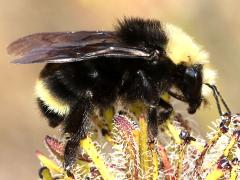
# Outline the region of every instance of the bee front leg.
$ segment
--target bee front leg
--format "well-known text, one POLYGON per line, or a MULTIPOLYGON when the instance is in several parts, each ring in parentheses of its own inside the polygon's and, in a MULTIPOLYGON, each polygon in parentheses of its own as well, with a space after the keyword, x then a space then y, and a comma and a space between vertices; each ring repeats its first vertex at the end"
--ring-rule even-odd
POLYGON ((82 98, 72 109, 72 110, 68 116, 65 120, 64 125, 64 133, 68 134, 70 137, 66 144, 64 154, 64 165, 65 170, 69 173, 71 170, 75 161, 76 161, 76 156, 78 151, 80 140, 84 139, 87 135, 89 123, 88 116, 92 108, 92 104, 89 98, 82 98))

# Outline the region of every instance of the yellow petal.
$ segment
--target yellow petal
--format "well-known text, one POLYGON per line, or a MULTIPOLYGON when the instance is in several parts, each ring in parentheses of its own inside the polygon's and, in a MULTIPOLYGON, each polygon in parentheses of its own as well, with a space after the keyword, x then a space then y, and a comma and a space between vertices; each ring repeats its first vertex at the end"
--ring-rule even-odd
POLYGON ((90 138, 88 137, 80 141, 80 145, 92 160, 94 163, 96 167, 99 171, 104 180, 114 180, 114 178, 110 172, 109 173, 109 168, 105 165, 104 160, 99 153, 96 148, 94 144, 90 138))

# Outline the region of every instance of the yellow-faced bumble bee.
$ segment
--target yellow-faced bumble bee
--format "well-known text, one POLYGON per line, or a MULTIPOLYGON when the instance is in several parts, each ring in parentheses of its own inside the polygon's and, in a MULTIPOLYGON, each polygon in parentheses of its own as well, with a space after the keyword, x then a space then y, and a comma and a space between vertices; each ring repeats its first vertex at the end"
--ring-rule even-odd
POLYGON ((161 23, 157 20, 146 20, 139 18, 125 18, 117 23, 115 31, 90 31, 68 32, 39 33, 24 37, 12 43, 8 48, 9 53, 20 57, 12 62, 21 64, 36 63, 46 63, 36 84, 36 89, 37 101, 41 111, 48 120, 51 127, 55 127, 59 125, 63 125, 63 133, 67 133, 70 137, 67 141, 64 154, 64 167, 69 171, 74 162, 79 145, 79 141, 86 137, 90 116, 95 109, 100 108, 108 107, 119 99, 129 104, 136 101, 142 102, 146 108, 148 113, 148 124, 154 135, 157 135, 157 126, 168 119, 173 109, 170 103, 161 98, 162 94, 167 93, 172 97, 184 102, 188 103, 188 112, 192 114, 199 108, 209 90, 205 83, 213 84, 215 79, 215 72, 209 68, 208 54, 187 35, 180 29, 170 24, 161 23))

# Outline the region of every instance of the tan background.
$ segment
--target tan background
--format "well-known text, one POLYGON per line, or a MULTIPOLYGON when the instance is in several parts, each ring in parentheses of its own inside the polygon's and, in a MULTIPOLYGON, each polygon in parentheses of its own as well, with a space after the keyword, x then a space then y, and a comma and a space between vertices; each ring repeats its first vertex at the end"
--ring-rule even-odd
MULTIPOLYGON (((240 28, 240 13, 239 9, 240 5, 239 1, 227 0, 217 1, 219 0, 201 0, 197 1, 189 0, 180 0, 176 1, 164 0, 84 0, 0 0, 0 64, 1 68, 0 73, 0 118, 1 122, 0 127, 0 179, 37 179, 37 171, 39 167, 38 161, 34 154, 35 150, 38 149, 45 152, 42 140, 46 134, 55 134, 56 132, 47 127, 47 123, 41 118, 34 100, 33 90, 34 82, 37 77, 42 65, 14 65, 9 63, 10 59, 5 50, 6 46, 12 41, 22 36, 37 32, 52 31, 98 30, 111 29, 116 18, 120 18, 124 15, 129 16, 138 16, 151 18, 155 18, 178 25, 191 35, 210 52, 213 66, 217 69, 219 74, 218 85, 230 106, 234 112, 238 111, 240 98, 238 98, 239 89, 240 51, 240 38, 239 34, 240 28)), ((214 105, 212 109, 208 108, 201 112, 198 111, 196 119, 201 119, 199 123, 203 135, 206 131, 211 119, 215 119, 217 115, 216 109, 214 105)))

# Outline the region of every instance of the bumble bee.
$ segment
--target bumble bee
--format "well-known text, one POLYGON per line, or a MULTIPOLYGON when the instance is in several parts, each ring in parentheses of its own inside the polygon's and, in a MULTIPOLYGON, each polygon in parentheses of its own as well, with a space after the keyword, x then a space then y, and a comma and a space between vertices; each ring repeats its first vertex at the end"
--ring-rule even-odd
POLYGON ((48 120, 51 127, 55 127, 59 125, 63 125, 63 133, 67 133, 70 137, 66 143, 64 155, 64 167, 69 171, 74 163, 80 140, 86 137, 89 121, 92 113, 95 109, 108 107, 119 99, 128 104, 138 101, 142 103, 147 110, 148 118, 148 124, 154 135, 157 135, 157 126, 169 118, 173 110, 172 105, 160 96, 166 93, 175 98, 188 104, 188 112, 192 114, 199 108, 208 92, 204 83, 214 83, 215 77, 215 72, 208 67, 208 54, 190 37, 180 29, 170 24, 164 24, 157 20, 146 20, 139 18, 124 18, 123 20, 119 20, 114 31, 90 31, 68 32, 40 33, 27 36, 20 39, 12 43, 8 48, 9 53, 20 57, 12 62, 21 64, 38 63, 46 63, 36 84, 36 91, 37 101, 41 111, 48 120))

